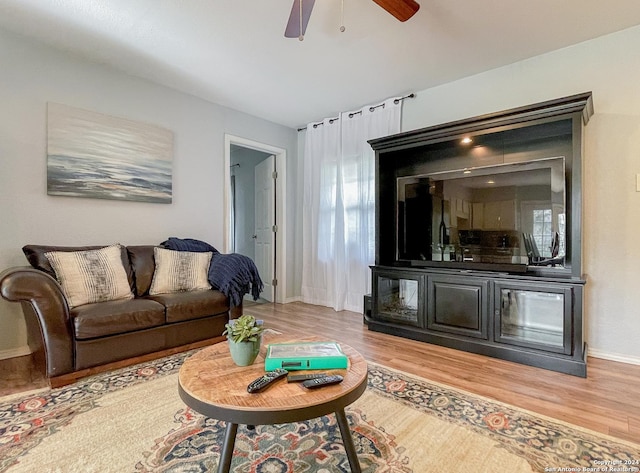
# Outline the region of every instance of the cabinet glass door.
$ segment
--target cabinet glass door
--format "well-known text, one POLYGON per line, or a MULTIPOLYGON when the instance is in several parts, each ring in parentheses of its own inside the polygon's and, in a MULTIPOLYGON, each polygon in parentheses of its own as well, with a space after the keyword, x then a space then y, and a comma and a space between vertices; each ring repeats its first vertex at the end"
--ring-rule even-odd
POLYGON ((556 352, 570 354, 571 350, 570 338, 571 322, 570 311, 571 295, 570 290, 561 288, 539 291, 497 285, 496 294, 499 305, 496 309, 500 342, 543 349, 556 352))
POLYGON ((400 277, 381 275, 377 275, 375 279, 376 283, 376 304, 375 317, 400 323, 420 326, 419 293, 421 286, 418 279, 411 279, 400 277))

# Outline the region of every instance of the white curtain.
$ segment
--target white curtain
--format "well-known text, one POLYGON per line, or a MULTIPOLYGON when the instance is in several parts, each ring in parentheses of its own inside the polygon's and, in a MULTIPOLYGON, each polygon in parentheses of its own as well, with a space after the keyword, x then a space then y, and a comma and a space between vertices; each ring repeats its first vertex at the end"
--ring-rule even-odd
POLYGON ((337 310, 363 311, 363 296, 371 291, 371 279, 369 266, 374 263, 375 226, 374 217, 375 191, 374 153, 367 140, 398 133, 400 129, 402 99, 392 98, 379 105, 365 107, 358 111, 341 113, 338 119, 326 119, 320 124, 307 125, 304 159, 303 240, 302 297, 304 302, 331 307, 337 310))

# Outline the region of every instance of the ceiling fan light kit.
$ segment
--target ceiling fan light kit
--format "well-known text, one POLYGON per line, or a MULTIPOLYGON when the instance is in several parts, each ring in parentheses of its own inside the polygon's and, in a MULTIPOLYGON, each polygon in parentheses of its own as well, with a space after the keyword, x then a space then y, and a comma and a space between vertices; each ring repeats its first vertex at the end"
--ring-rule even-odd
MULTIPOLYGON (((290 38, 297 38, 302 41, 316 0, 294 0, 288 22, 285 31, 285 37, 290 38)), ((419 9, 420 5, 414 0, 372 0, 377 4, 400 21, 404 22, 411 18, 419 9)), ((344 25, 344 0, 341 1, 341 20, 340 31, 344 32, 346 29, 344 25)))

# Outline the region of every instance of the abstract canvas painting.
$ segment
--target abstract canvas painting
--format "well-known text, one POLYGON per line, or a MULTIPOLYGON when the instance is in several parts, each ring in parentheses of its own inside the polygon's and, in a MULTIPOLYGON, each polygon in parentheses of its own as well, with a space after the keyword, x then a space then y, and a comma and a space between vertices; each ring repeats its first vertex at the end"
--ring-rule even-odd
POLYGON ((52 195, 162 203, 172 203, 172 170, 173 132, 157 126, 80 109, 60 104, 48 103, 47 182, 47 194, 52 195))

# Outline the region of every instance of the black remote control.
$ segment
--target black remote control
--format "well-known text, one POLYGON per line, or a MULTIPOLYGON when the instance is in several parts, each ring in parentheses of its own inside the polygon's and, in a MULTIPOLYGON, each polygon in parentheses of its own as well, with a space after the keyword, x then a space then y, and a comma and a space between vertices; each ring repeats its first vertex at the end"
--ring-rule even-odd
POLYGON ((305 388, 312 389, 335 384, 339 383, 343 381, 343 377, 339 375, 331 375, 320 378, 317 378, 305 381, 302 384, 305 388))
POLYGON ((297 382, 304 381, 317 378, 325 377, 328 375, 325 373, 309 373, 305 374, 289 374, 287 377, 287 382, 291 383, 292 382, 297 382))
POLYGON ((261 391, 265 389, 274 382, 279 379, 287 375, 289 371, 282 369, 277 369, 267 373, 251 382, 247 387, 247 391, 250 393, 256 393, 261 391))

